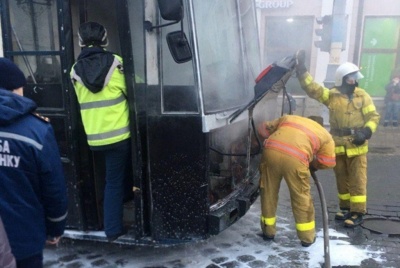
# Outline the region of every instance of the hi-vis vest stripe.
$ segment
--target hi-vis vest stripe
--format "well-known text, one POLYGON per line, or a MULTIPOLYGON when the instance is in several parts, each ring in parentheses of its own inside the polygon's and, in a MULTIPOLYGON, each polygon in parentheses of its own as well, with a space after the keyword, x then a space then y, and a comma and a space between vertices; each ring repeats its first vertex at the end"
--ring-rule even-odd
POLYGON ((110 138, 116 136, 121 135, 125 133, 129 132, 129 128, 128 126, 120 129, 104 133, 96 134, 88 134, 87 137, 88 141, 99 140, 110 138))
POLYGON ((112 106, 124 101, 126 99, 124 95, 121 95, 121 96, 115 99, 109 100, 100 101, 90 102, 80 104, 81 110, 91 109, 95 108, 99 108, 103 107, 112 106))

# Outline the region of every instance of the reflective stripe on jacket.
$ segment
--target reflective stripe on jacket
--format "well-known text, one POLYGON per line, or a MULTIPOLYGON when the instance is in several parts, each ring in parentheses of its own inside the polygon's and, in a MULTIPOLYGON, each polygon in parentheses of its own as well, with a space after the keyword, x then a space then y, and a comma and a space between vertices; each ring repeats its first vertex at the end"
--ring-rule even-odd
MULTIPOLYGON (((336 88, 329 89, 315 82, 313 78, 308 72, 299 77, 300 84, 308 96, 324 104, 329 110, 329 120, 331 129, 352 128, 358 128, 369 127, 373 133, 375 132, 379 123, 380 116, 376 110, 376 108, 369 94, 363 89, 356 87, 351 100, 346 94, 343 94, 336 88)), ((335 150, 336 154, 340 155, 345 154, 349 157, 365 154, 368 152, 368 140, 362 146, 357 146, 352 143, 352 135, 341 137, 334 135, 333 136, 336 146, 335 150)))
POLYGON ((122 69, 122 58, 114 54, 114 60, 104 80, 104 85, 103 89, 96 93, 91 92, 84 84, 81 77, 75 71, 73 67, 71 71, 71 77, 80 106, 83 124, 87 136, 88 144, 93 147, 108 145, 116 143, 130 138, 129 119, 129 109, 126 95, 127 95, 124 75, 122 69))
POLYGON ((273 121, 264 122, 265 127, 271 134, 269 138, 264 142, 264 147, 268 149, 277 150, 294 157, 307 166, 315 158, 318 169, 324 169, 334 167, 336 163, 334 149, 334 142, 329 132, 323 127, 313 120, 299 116, 293 115, 287 115, 273 121))

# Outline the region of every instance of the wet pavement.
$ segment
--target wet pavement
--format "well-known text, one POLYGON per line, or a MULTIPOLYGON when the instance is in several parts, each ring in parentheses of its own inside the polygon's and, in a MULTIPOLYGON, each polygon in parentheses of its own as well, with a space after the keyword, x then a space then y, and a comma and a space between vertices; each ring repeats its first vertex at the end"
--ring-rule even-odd
MULTIPOLYGON (((230 268, 241 267, 256 268, 279 267, 324 267, 324 251, 321 204, 314 183, 312 188, 316 213, 317 242, 308 248, 302 247, 296 235, 288 191, 283 181, 281 188, 277 217, 278 233, 273 241, 264 241, 259 235, 261 231, 259 226, 260 204, 258 199, 243 218, 219 234, 204 241, 189 244, 167 247, 146 247, 130 246, 101 242, 79 241, 64 238, 58 247, 46 247, 44 254, 45 267, 66 267, 70 268, 87 267, 180 268, 202 267, 207 268, 230 268)), ((368 212, 365 218, 380 219, 371 225, 375 230, 380 228, 381 234, 360 226, 353 228, 345 228, 342 222, 333 219, 337 209, 337 195, 333 170, 321 170, 316 173, 323 187, 329 214, 330 259, 332 267, 400 267, 400 237, 398 230, 400 223, 400 188, 399 184, 400 156, 400 129, 392 127, 386 128, 381 127, 371 140, 368 158, 368 212)))

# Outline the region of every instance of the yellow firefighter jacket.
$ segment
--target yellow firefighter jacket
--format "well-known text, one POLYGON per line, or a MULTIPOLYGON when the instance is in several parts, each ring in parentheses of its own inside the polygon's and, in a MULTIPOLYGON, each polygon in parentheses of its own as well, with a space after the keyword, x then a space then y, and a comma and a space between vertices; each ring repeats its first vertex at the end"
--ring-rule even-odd
POLYGON ((264 122, 264 126, 269 134, 269 138, 265 140, 264 147, 269 150, 276 150, 297 158, 301 162, 308 167, 311 161, 316 169, 325 169, 334 167, 336 163, 334 149, 334 142, 331 135, 325 128, 314 121, 304 117, 293 115, 285 115, 275 120, 264 122))
POLYGON ((380 117, 372 100, 368 93, 363 89, 356 87, 351 100, 346 94, 343 94, 336 88, 329 89, 315 82, 312 76, 307 72, 298 78, 303 89, 307 94, 310 97, 324 104, 329 110, 329 119, 331 131, 336 146, 335 151, 337 155, 342 155, 346 154, 348 157, 352 157, 368 153, 368 140, 363 145, 357 146, 352 143, 353 136, 351 134, 344 136, 337 135, 331 130, 338 129, 351 129, 353 130, 358 128, 369 127, 373 133, 376 131, 380 117))

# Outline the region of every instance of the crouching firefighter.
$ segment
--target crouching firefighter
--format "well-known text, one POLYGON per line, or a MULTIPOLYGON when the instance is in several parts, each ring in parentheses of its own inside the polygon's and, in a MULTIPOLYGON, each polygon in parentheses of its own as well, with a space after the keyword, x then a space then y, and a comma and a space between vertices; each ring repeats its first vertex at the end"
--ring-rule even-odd
POLYGON ((364 78, 358 67, 352 63, 348 62, 341 64, 337 69, 335 75, 335 85, 331 90, 315 82, 313 78, 308 72, 305 66, 305 54, 304 50, 299 50, 296 55, 296 68, 297 76, 302 88, 308 96, 324 104, 329 110, 330 131, 335 142, 336 164, 334 171, 336 177, 340 211, 336 213, 335 219, 344 221, 345 226, 352 227, 363 223, 363 216, 366 212, 367 192, 367 163, 368 141, 376 130, 379 123, 380 115, 377 113, 376 108, 369 94, 364 90, 358 87, 358 79, 364 78))
POLYGON ((262 211, 261 220, 261 225, 264 240, 271 240, 275 238, 277 216, 276 216, 278 197, 281 181, 284 177, 289 189, 292 209, 296 224, 297 234, 302 246, 307 247, 315 242, 315 212, 312 197, 310 191, 310 169, 314 170, 331 168, 335 166, 334 142, 329 132, 322 126, 323 122, 322 117, 314 116, 309 118, 293 115, 285 115, 273 121, 265 122, 261 123, 258 127, 258 132, 261 137, 266 139, 264 142, 264 148, 260 165, 260 171, 261 175, 260 182, 261 206, 262 211))

